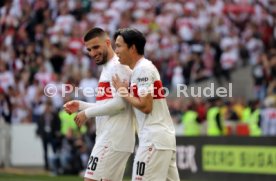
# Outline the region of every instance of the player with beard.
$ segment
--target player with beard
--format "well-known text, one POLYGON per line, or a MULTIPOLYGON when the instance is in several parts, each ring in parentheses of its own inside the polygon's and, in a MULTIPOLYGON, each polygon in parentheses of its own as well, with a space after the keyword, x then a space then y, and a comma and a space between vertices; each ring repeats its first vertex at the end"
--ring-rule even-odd
POLYGON ((97 64, 103 66, 98 85, 98 92, 96 98, 96 103, 88 103, 76 100, 70 101, 64 105, 64 109, 69 113, 80 111, 75 118, 76 125, 81 126, 89 118, 96 117, 96 142, 91 154, 85 174, 84 179, 86 181, 121 181, 123 177, 124 172, 127 161, 130 155, 134 151, 135 136, 134 115, 133 117, 131 106, 115 93, 112 89, 113 88, 111 82, 112 78, 115 74, 119 74, 120 78, 129 81, 131 74, 131 70, 126 66, 120 64, 117 56, 114 52, 111 45, 111 41, 107 34, 100 28, 93 28, 86 33, 84 37, 84 42, 89 54, 97 64))

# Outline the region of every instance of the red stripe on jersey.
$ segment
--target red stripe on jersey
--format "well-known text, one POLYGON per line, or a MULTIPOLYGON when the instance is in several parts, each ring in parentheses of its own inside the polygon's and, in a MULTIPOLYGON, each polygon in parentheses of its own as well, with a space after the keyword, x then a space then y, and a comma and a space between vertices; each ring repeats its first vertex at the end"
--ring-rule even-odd
MULTIPOLYGON (((154 82, 154 88, 153 99, 161 99, 165 98, 165 92, 163 88, 162 82, 159 80, 158 80, 154 82)), ((132 94, 133 92, 134 97, 139 97, 138 93, 138 89, 137 85, 133 85, 131 88, 132 94)))
POLYGON ((138 93, 138 89, 137 85, 133 85, 131 88, 131 92, 133 93, 134 97, 139 97, 138 93))
POLYGON ((98 101, 108 99, 113 98, 112 94, 111 85, 110 87, 110 82, 99 82, 98 87, 96 99, 98 101))
POLYGON ((154 84, 154 99, 161 99, 165 98, 165 92, 163 88, 163 86, 161 80, 157 80, 159 81, 155 81, 154 84))

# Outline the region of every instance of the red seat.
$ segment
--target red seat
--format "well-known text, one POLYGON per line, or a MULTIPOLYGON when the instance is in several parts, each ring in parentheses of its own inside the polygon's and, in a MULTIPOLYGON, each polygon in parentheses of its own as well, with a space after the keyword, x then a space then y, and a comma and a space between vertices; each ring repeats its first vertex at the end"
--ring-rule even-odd
POLYGON ((242 124, 237 124, 236 129, 236 134, 239 136, 248 136, 250 132, 249 128, 247 124, 241 123, 242 124))

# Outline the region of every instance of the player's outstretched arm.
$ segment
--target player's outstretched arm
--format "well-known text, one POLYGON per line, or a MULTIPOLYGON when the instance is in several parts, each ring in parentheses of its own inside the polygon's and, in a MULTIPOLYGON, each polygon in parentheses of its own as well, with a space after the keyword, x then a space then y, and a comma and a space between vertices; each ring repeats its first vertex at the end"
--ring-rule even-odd
POLYGON ((82 101, 77 100, 73 100, 71 101, 70 101, 66 103, 65 103, 63 107, 65 111, 69 114, 75 113, 76 112, 80 110, 81 111, 88 108, 89 107, 91 107, 95 105, 95 103, 89 103, 82 101))
POLYGON ((97 116, 112 115, 117 113, 121 111, 126 108, 126 104, 124 101, 121 97, 118 96, 113 98, 108 101, 107 101, 103 104, 99 104, 99 106, 96 102, 95 106, 91 107, 88 108, 84 110, 85 114, 87 117, 88 118, 96 117, 97 116))
POLYGON ((98 116, 113 115, 121 111, 126 108, 126 103, 122 98, 117 96, 107 101, 103 104, 95 103, 94 106, 92 106, 78 113, 74 120, 76 124, 80 127, 83 123, 84 124, 87 119, 98 116))
POLYGON ((96 106, 96 103, 90 103, 82 101, 79 101, 79 111, 82 111, 88 108, 96 106))
POLYGON ((73 100, 71 101, 70 101, 64 104, 63 107, 65 111, 69 114, 71 114, 78 111, 79 109, 79 102, 77 100, 73 100))

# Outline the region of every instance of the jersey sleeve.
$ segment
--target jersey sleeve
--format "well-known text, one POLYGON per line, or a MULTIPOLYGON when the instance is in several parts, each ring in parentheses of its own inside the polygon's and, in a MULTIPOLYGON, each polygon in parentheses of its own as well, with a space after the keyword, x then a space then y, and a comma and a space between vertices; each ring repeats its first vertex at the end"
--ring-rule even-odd
POLYGON ((108 101, 107 101, 103 104, 98 103, 98 102, 84 110, 87 118, 90 118, 98 116, 113 115, 118 113, 124 110, 126 106, 126 102, 120 97, 118 96, 113 98, 108 101))
POLYGON ((95 103, 90 103, 78 100, 80 101, 78 101, 79 103, 79 110, 81 111, 93 106, 95 106, 95 103))

